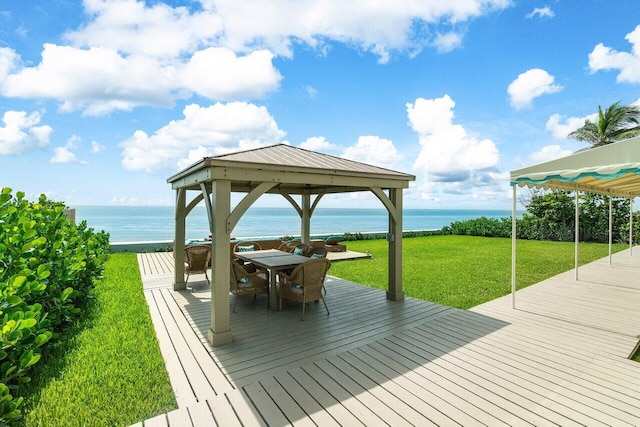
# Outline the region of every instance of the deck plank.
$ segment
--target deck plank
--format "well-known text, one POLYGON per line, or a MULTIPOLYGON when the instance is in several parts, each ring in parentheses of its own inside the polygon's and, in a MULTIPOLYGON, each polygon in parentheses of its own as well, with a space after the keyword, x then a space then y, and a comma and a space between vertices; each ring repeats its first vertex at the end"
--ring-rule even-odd
POLYGON ((205 400, 189 406, 187 408, 191 421, 194 426, 211 426, 216 425, 216 422, 207 401, 205 400))
POLYGON ((210 287, 196 286, 190 291, 171 291, 173 260, 172 255, 139 254, 138 260, 151 316, 180 409, 145 421, 143 425, 302 425, 550 425, 640 425, 640 364, 625 359, 639 340, 640 324, 635 313, 640 305, 640 256, 630 257, 628 253, 615 254, 613 266, 601 259, 580 268, 580 281, 575 281, 571 271, 518 291, 515 311, 509 295, 464 311, 410 298, 398 303, 386 300, 384 292, 329 276, 327 299, 332 315, 327 315, 322 304, 309 304, 303 323, 299 320, 300 304, 286 304, 281 312, 267 310, 266 297, 240 299, 230 321, 234 342, 214 349, 207 343, 211 298, 210 287))
POLYGON ((198 402, 192 389, 186 374, 183 369, 178 356, 173 346, 169 332, 167 330, 155 299, 155 295, 148 291, 144 293, 148 304, 152 320, 161 351, 174 393, 177 403, 179 407, 185 406, 198 402))

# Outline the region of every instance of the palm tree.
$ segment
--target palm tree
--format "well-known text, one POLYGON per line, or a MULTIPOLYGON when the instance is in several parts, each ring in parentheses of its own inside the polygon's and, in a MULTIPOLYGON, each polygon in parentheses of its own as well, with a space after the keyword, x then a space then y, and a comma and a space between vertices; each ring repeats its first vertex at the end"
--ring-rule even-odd
POLYGON ((620 106, 620 100, 610 106, 604 112, 599 105, 598 110, 598 117, 595 123, 587 119, 583 127, 579 128, 568 135, 569 138, 587 142, 591 145, 587 148, 593 148, 605 145, 640 134, 640 107, 634 105, 620 106))

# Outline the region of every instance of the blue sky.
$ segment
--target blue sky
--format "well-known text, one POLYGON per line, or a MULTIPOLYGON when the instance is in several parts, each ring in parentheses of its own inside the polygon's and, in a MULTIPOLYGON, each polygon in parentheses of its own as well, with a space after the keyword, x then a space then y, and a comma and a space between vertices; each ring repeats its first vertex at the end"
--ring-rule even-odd
MULTIPOLYGON (((324 0, 62 1, 39 0, 25 1, 0 0, 0 186, 25 191, 32 200, 42 193, 71 205, 172 205, 175 197, 165 178, 202 157, 279 143, 289 144, 411 173, 418 178, 405 193, 406 208, 510 209, 509 170, 576 152, 586 145, 564 138, 598 110, 619 100, 626 105, 640 101, 640 21, 636 1, 569 0, 361 1, 324 0)), ((343 197, 325 197, 323 207, 381 207, 374 197, 356 194, 347 205, 343 197)), ((287 206, 284 199, 266 198, 259 205, 287 206)))

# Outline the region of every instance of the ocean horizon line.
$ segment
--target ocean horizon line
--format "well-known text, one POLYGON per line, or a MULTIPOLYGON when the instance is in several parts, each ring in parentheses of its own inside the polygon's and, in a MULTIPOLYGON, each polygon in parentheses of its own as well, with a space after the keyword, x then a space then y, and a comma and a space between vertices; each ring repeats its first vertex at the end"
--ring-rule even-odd
MULTIPOLYGON (((111 242, 173 241, 175 230, 175 206, 151 206, 76 205, 76 221, 86 221, 88 226, 97 231, 103 230, 109 233, 111 242)), ((311 218, 311 235, 384 232, 388 227, 388 215, 385 208, 328 208, 318 207, 311 218)), ((290 207, 253 207, 247 210, 232 232, 232 236, 241 239, 255 237, 300 235, 300 218, 296 210, 290 207)), ((507 210, 449 209, 409 209, 403 209, 403 231, 418 231, 437 230, 456 221, 462 221, 481 217, 500 218, 509 217, 512 212, 507 210)), ((189 241, 202 239, 210 234, 207 213, 202 206, 193 210, 186 218, 186 237, 189 241)))

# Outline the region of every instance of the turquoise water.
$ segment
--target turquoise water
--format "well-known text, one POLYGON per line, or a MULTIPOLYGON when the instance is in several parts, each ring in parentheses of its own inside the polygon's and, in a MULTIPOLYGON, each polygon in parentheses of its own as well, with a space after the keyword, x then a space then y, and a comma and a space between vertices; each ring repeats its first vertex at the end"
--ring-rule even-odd
MULTIPOLYGON (((80 206, 76 208, 76 221, 86 220, 90 227, 110 233, 111 242, 120 242, 174 240, 174 208, 165 206, 80 206)), ((317 208, 311 220, 311 234, 329 234, 351 232, 371 232, 386 231, 388 227, 388 217, 385 209, 345 209, 317 208)), ((295 235, 300 235, 300 218, 294 210, 289 208, 261 208, 255 207, 248 210, 233 231, 232 236, 238 238, 295 235)), ((414 230, 430 230, 439 229, 455 221, 467 220, 484 216, 492 218, 510 217, 511 212, 506 210, 452 210, 430 209, 405 209, 403 219, 403 227, 405 231, 414 230)), ((187 239, 197 239, 210 235, 205 208, 196 208, 187 218, 187 239)))

